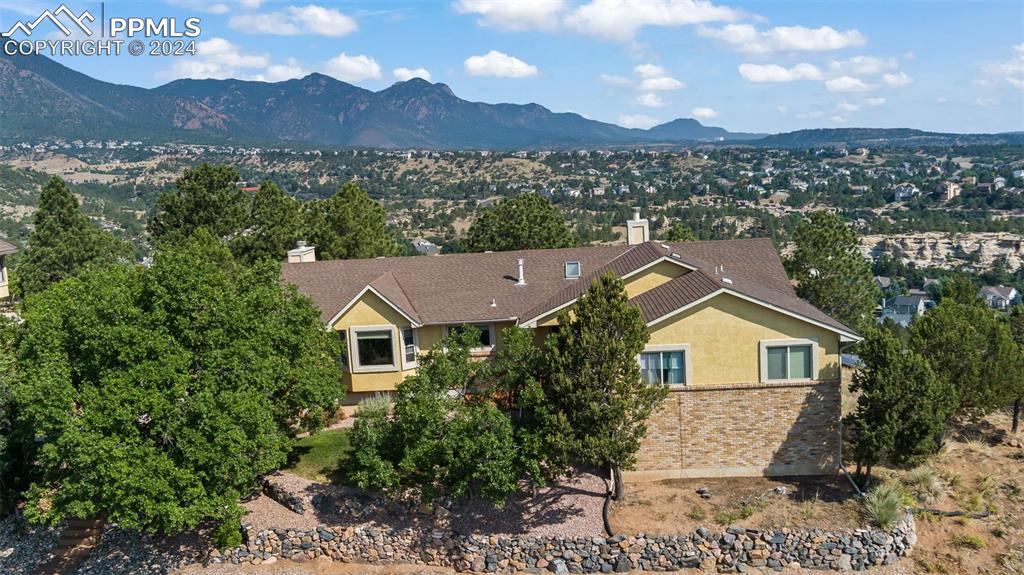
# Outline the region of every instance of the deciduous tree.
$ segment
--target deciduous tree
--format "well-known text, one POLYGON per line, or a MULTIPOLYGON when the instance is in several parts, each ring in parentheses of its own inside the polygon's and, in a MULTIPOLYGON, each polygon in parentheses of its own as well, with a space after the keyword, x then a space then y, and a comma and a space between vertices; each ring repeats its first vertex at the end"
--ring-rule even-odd
POLYGON ((39 292, 54 283, 74 276, 89 268, 104 265, 131 258, 131 249, 127 242, 93 226, 79 210, 78 202, 61 178, 54 176, 47 183, 42 190, 34 220, 35 228, 28 240, 28 248, 20 259, 13 275, 17 289, 24 297, 39 292))
POLYGON ((572 454, 577 461, 609 467, 614 472, 616 497, 621 498, 623 494, 621 471, 635 465, 635 456, 646 433, 646 421, 667 395, 667 386, 649 385, 642 378, 637 358, 650 338, 639 309, 629 304, 623 281, 613 274, 607 274, 593 282, 572 311, 564 310, 558 316, 559 329, 546 340, 546 391, 558 414, 567 421, 572 430, 572 454))
POLYGON ((499 202, 496 206, 484 209, 468 230, 465 238, 461 245, 464 250, 469 252, 502 251, 572 247, 579 243, 574 234, 569 230, 561 213, 544 198, 535 193, 525 193, 499 202))
POLYGON ((53 524, 65 518, 101 515, 123 527, 173 533, 209 520, 238 520, 238 498, 258 486, 258 476, 282 466, 290 449, 293 430, 317 428, 342 398, 336 342, 324 328, 313 302, 280 282, 277 265, 267 263, 248 268, 236 264, 221 241, 200 230, 191 239, 158 249, 152 267, 109 266, 60 283, 27 299, 24 328, 18 344, 19 375, 14 391, 20 424, 39 440, 33 455, 38 477, 27 493, 26 515, 33 521, 53 524))
POLYGON ((787 262, 787 267, 798 283, 797 294, 833 317, 856 329, 864 329, 870 326, 872 320, 871 313, 879 300, 880 292, 873 280, 869 262, 860 252, 857 236, 836 214, 822 211, 812 213, 808 219, 799 224, 794 234, 795 249, 792 256, 787 262))

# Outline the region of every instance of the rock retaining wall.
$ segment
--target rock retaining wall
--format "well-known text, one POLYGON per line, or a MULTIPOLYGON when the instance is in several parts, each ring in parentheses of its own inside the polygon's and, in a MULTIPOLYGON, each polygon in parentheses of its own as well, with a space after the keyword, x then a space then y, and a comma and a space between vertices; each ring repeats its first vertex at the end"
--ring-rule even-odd
POLYGON ((607 573, 632 571, 669 571, 695 567, 716 569, 720 572, 744 572, 753 567, 780 570, 793 564, 812 569, 863 570, 872 566, 892 564, 911 550, 917 539, 912 516, 908 513, 895 527, 887 531, 863 529, 833 532, 818 530, 761 530, 734 528, 717 533, 702 528, 691 534, 671 536, 594 537, 571 539, 516 536, 467 536, 443 530, 428 532, 360 527, 330 527, 322 525, 311 531, 246 529, 246 544, 221 553, 214 551, 210 559, 213 563, 271 563, 280 558, 303 561, 325 556, 340 562, 381 564, 402 563, 449 567, 459 571, 494 573, 607 573))

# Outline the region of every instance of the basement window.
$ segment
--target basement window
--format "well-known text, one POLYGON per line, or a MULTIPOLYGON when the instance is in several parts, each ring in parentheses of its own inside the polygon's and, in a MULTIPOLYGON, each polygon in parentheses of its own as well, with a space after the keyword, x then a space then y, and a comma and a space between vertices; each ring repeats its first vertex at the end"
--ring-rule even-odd
POLYGON ((581 275, 581 265, 579 261, 570 261, 565 263, 565 279, 578 279, 581 275))

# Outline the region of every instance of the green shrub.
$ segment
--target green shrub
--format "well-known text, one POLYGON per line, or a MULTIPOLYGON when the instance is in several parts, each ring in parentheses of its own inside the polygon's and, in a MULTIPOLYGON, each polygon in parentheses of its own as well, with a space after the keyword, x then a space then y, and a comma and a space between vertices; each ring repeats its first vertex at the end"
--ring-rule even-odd
POLYGON ((986 543, 980 536, 973 534, 967 534, 965 535, 957 535, 952 538, 952 543, 956 546, 976 550, 980 550, 986 547, 986 543))
POLYGON ((929 466, 921 466, 910 471, 904 481, 914 498, 923 503, 933 503, 941 499, 945 492, 944 487, 937 471, 933 468, 929 466))
POLYGON ((879 485, 866 495, 864 499, 865 512, 869 521, 874 525, 883 528, 890 528, 900 519, 903 505, 902 494, 897 485, 885 483, 879 485))
POLYGON ((373 418, 381 416, 387 416, 390 414, 393 404, 392 398, 388 395, 382 394, 378 394, 361 400, 358 405, 357 416, 364 417, 373 418))
POLYGON ((238 521, 233 519, 220 524, 212 533, 211 537, 214 544, 218 549, 224 549, 236 547, 242 544, 242 535, 240 525, 238 521))
POLYGON ((706 518, 706 514, 704 509, 699 505, 694 505, 688 514, 689 518, 695 521, 701 521, 706 518))

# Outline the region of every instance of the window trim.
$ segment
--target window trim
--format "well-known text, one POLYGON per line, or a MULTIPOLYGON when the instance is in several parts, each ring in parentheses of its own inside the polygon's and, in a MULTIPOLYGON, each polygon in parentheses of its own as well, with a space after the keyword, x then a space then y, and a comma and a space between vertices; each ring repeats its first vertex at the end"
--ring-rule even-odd
POLYGON ((404 371, 418 368, 418 359, 420 352, 418 341, 418 330, 411 326, 399 328, 399 332, 401 356, 402 370, 404 371), (411 343, 413 347, 414 359, 407 362, 405 350, 406 344, 404 337, 404 333, 407 329, 412 332, 412 339, 411 343))
POLYGON ((641 355, 645 353, 668 352, 683 352, 684 374, 684 382, 681 384, 665 384, 670 389, 679 389, 684 388, 692 384, 692 362, 691 345, 688 343, 684 344, 665 344, 647 345, 640 354, 636 356, 638 366, 642 366, 641 359, 641 355))
POLYGON ((352 373, 380 373, 401 371, 403 351, 398 343, 400 339, 400 334, 397 327, 393 325, 361 325, 348 327, 350 334, 349 340, 351 369, 352 373), (387 331, 391 333, 392 355, 393 361, 392 365, 368 366, 361 366, 358 351, 358 333, 371 331, 387 331))
POLYGON ((470 352, 493 352, 496 346, 496 329, 494 323, 480 322, 482 323, 470 322, 461 323, 445 324, 443 328, 443 338, 447 339, 450 334, 450 329, 465 326, 472 326, 482 330, 486 329, 491 345, 470 348, 470 352))
POLYGON ((564 275, 565 279, 579 279, 582 274, 582 265, 580 261, 576 260, 570 260, 565 262, 564 267, 564 275), (574 263, 576 267, 576 275, 570 275, 569 270, 569 266, 574 263))
MULTIPOLYGON (((819 361, 819 345, 817 341, 812 339, 805 339, 796 338, 792 339, 762 340, 759 343, 760 373, 760 383, 806 382, 818 380, 820 368, 819 361), (811 378, 798 378, 772 379, 768 378, 767 354, 769 348, 790 347, 798 347, 801 346, 811 346, 811 378)), ((787 350, 786 359, 787 363, 786 368, 787 375, 791 372, 789 364, 789 354, 787 350)))

